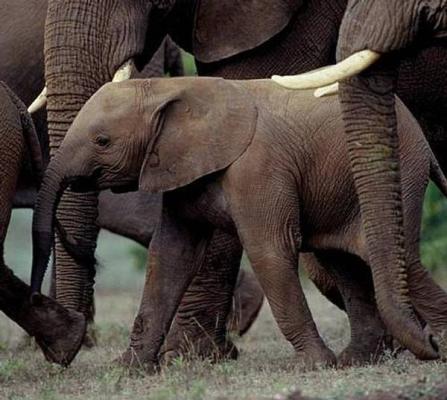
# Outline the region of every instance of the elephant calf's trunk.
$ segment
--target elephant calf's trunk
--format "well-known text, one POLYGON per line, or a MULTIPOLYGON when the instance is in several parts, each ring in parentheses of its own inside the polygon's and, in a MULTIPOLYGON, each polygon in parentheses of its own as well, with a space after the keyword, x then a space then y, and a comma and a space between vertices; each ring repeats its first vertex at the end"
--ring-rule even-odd
POLYGON ((54 223, 57 206, 64 190, 67 186, 67 181, 61 172, 63 169, 60 162, 56 156, 51 162, 48 168, 37 198, 33 219, 32 237, 33 243, 33 255, 31 281, 31 289, 32 295, 41 292, 41 287, 48 264, 54 238, 54 223))

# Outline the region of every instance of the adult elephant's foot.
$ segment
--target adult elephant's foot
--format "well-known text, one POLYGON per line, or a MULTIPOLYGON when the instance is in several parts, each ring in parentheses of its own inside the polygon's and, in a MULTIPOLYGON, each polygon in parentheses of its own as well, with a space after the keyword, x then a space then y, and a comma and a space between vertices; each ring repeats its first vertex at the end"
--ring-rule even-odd
POLYGON ((214 362, 231 359, 237 359, 239 353, 236 347, 228 337, 221 338, 216 335, 210 336, 199 326, 192 321, 188 329, 181 329, 177 326, 173 326, 160 355, 161 364, 170 364, 175 358, 195 358, 208 359, 214 362))
POLYGON ((238 351, 236 347, 229 338, 226 329, 225 312, 222 312, 218 303, 213 307, 209 304, 204 304, 199 296, 197 304, 192 297, 190 291, 186 296, 172 325, 161 351, 160 360, 165 364, 170 362, 174 359, 180 357, 209 359, 215 362, 226 359, 236 359, 238 355, 238 351))
POLYGON ((41 305, 32 306, 33 323, 37 324, 33 333, 37 343, 42 350, 47 360, 53 362, 66 366, 70 364, 80 349, 86 330, 86 324, 84 316, 80 313, 75 311, 66 309, 51 299, 43 297, 41 305))
MULTIPOLYGON (((230 314, 225 324, 225 303, 218 299, 212 305, 204 303, 202 297, 198 295, 204 286, 198 287, 196 283, 185 296, 177 316, 170 330, 160 358, 163 363, 168 363, 177 357, 197 357, 211 360, 215 362, 228 359, 236 359, 239 352, 229 337, 228 332, 233 332, 242 336, 251 326, 259 313, 263 303, 264 295, 259 283, 251 271, 241 270, 239 274, 235 290, 230 314), (202 298, 202 303, 197 302, 202 298)), ((210 298, 209 292, 206 296, 210 298)))
POLYGON ((298 359, 300 364, 302 364, 305 370, 313 370, 319 368, 332 367, 336 366, 337 360, 335 354, 326 346, 322 343, 320 344, 316 343, 305 347, 301 350, 296 352, 298 359))
POLYGON ((130 370, 141 370, 145 372, 151 374, 156 374, 159 370, 159 365, 158 360, 148 356, 141 348, 129 346, 127 350, 118 358, 113 362, 118 365, 126 368, 130 370))
POLYGON ((337 359, 337 366, 342 367, 359 366, 379 362, 387 349, 392 349, 392 338, 383 334, 382 335, 372 336, 367 340, 357 341, 351 341, 349 345, 341 352, 337 359))
POLYGON ((393 348, 392 344, 393 340, 391 336, 387 334, 386 329, 375 304, 373 294, 367 295, 351 288, 349 294, 344 292, 347 306, 347 311, 351 328, 351 340, 349 344, 338 357, 338 366, 343 367, 347 367, 357 365, 362 365, 379 362, 384 354, 385 350, 393 348))
POLYGON ((95 325, 92 321, 87 324, 87 330, 83 340, 82 344, 85 348, 90 349, 96 346, 97 344, 97 333, 95 325))

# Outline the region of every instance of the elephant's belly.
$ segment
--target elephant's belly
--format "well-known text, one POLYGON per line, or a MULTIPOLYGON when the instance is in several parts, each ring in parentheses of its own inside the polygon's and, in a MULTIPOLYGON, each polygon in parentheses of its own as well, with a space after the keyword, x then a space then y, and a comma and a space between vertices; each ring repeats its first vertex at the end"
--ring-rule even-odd
MULTIPOLYGON (((307 196, 303 196, 300 218, 300 226, 302 234, 304 251, 334 250, 348 252, 363 258, 366 253, 364 236, 360 218, 360 209, 355 194, 354 188, 350 179, 344 179, 340 176, 336 177, 332 175, 331 179, 326 182, 322 179, 318 182, 322 185, 312 191, 307 189, 307 196)), ((320 170, 320 178, 324 177, 323 170, 320 170)))
POLYGON ((345 252, 357 256, 365 261, 368 259, 367 253, 365 236, 360 224, 360 218, 353 224, 345 225, 338 230, 335 230, 331 232, 313 232, 307 236, 303 237, 303 251, 307 252, 330 251, 345 252))
POLYGON ((197 223, 206 224, 231 234, 238 234, 232 217, 229 210, 229 206, 223 192, 221 185, 215 178, 216 173, 212 175, 204 178, 186 187, 176 190, 164 199, 170 203, 170 208, 175 210, 182 218, 189 220, 193 223, 197 223))

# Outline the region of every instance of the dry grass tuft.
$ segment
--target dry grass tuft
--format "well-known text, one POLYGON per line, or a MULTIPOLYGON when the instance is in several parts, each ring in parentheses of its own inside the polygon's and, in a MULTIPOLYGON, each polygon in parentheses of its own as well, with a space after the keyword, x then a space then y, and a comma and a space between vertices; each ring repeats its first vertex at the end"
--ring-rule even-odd
MULTIPOLYGON (((349 396, 366 395, 379 390, 389 391, 393 394, 400 393, 411 399, 423 399, 436 393, 437 385, 444 380, 447 372, 447 364, 432 362, 419 362, 406 353, 397 359, 388 356, 378 365, 341 370, 329 369, 305 372, 301 371, 292 349, 279 332, 272 319, 267 305, 253 328, 244 338, 236 340, 241 353, 240 360, 213 365, 206 361, 179 359, 156 376, 132 375, 111 363, 126 347, 129 330, 139 299, 139 289, 131 292, 119 292, 103 291, 99 293, 97 315, 99 346, 91 350, 82 351, 71 367, 66 369, 46 363, 41 353, 32 346, 19 346, 23 334, 4 317, 0 317, 0 400, 30 399, 53 400, 60 399, 149 399, 154 400, 245 399, 284 399, 298 389, 305 396, 329 399, 344 399, 349 396)), ((307 293, 322 336, 334 350, 339 351, 349 342, 347 321, 344 315, 319 295, 314 289, 310 288, 307 293)))

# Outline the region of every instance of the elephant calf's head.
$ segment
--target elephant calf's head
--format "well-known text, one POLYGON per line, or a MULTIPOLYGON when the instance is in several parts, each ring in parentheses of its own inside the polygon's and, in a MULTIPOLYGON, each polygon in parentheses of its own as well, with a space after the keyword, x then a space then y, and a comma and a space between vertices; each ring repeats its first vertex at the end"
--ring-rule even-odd
POLYGON ((243 88, 232 82, 214 78, 176 78, 170 79, 136 80, 106 84, 89 100, 79 113, 57 153, 48 166, 38 198, 33 221, 33 242, 34 246, 32 284, 33 291, 39 291, 50 253, 53 236, 54 217, 57 205, 64 190, 70 183, 75 191, 85 191, 96 189, 128 190, 136 187, 149 192, 163 192, 184 186, 205 175, 224 169, 241 156, 250 143, 254 134, 257 120, 257 110, 252 98, 243 88))
POLYGON ((147 145, 148 137, 147 132, 150 128, 147 123, 150 119, 145 104, 144 89, 139 92, 131 82, 125 82, 121 84, 107 84, 96 93, 85 105, 73 123, 55 159, 63 159, 63 175, 67 183, 71 183, 72 188, 76 191, 86 191, 91 189, 124 188, 135 186, 138 181, 139 172, 144 159, 144 150, 147 145))

